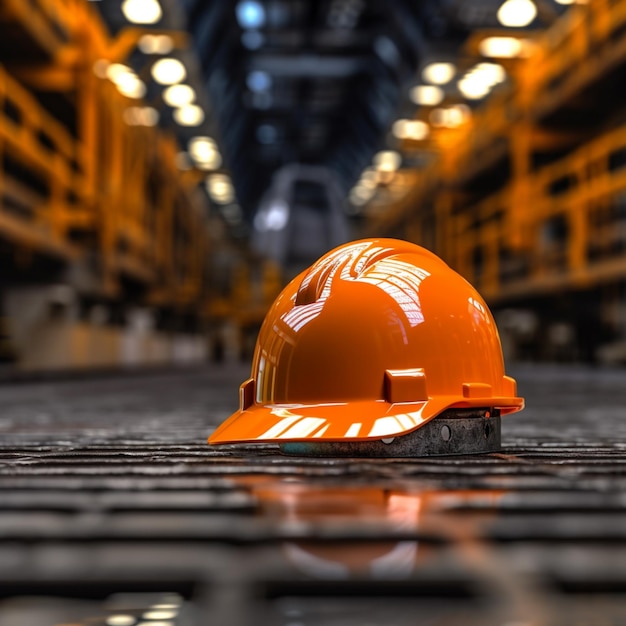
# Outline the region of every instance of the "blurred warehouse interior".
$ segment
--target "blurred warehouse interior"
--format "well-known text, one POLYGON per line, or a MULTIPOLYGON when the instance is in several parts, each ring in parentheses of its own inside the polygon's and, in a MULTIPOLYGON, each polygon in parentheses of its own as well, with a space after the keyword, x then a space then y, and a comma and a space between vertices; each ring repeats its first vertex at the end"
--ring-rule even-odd
POLYGON ((0 9, 0 360, 7 371, 125 367, 248 357, 265 312, 285 282, 330 248, 362 235, 405 238, 435 251, 479 289, 495 313, 507 357, 514 359, 624 363, 626 352, 626 0, 425 0, 241 0, 234 2, 210 0, 3 0, 0 9))

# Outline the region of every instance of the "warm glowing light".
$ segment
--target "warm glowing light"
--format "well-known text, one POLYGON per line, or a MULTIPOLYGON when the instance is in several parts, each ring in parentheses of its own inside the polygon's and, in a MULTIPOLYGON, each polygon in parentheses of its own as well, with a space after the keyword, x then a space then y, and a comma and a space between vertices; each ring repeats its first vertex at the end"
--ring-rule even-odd
POLYGON ((130 125, 155 126, 159 120, 159 112, 152 107, 129 107, 124 111, 123 116, 125 122, 130 125))
POLYGON ((393 123, 392 129, 392 133, 398 138, 403 139, 407 139, 407 131, 409 120, 404 119, 400 119, 393 123))
POLYGON ((105 67, 106 71, 106 75, 111 81, 115 83, 123 76, 127 74, 134 75, 134 71, 129 67, 125 65, 117 63, 109 64, 106 61, 107 65, 103 65, 100 67, 105 67))
POLYGON ((468 120, 471 114, 469 107, 461 104, 445 108, 438 108, 433 110, 430 115, 430 119, 433 126, 440 126, 451 128, 455 128, 461 125, 468 120))
POLYGON ((461 125, 466 122, 469 118, 471 114, 470 110, 468 106, 463 104, 458 104, 460 105, 455 105, 447 109, 447 125, 450 127, 456 127, 461 125))
POLYGON ((494 63, 483 62, 475 66, 471 71, 471 72, 480 76, 485 82, 491 86, 503 82, 506 78, 506 73, 503 67, 494 63))
POLYGON ((129 22, 140 24, 153 24, 159 21, 162 16, 161 6, 157 0, 124 0, 121 6, 123 14, 129 22))
POLYGON ((107 618, 105 623, 109 626, 131 626, 135 624, 137 620, 131 615, 123 614, 119 614, 115 615, 112 615, 107 618))
POLYGON ((177 615, 177 610, 151 610, 146 612, 142 616, 142 618, 148 620, 167 620, 175 618, 177 615))
MULTIPOLYGON (((133 98, 140 98, 144 96, 146 92, 146 85, 139 79, 131 68, 124 64, 112 64, 106 65, 106 76, 115 84, 119 92, 128 97, 133 98)), ((100 70, 105 69, 105 64, 101 64, 100 70)))
POLYGON ((524 27, 530 24, 535 18, 537 14, 537 9, 534 3, 530 0, 507 0, 499 8, 497 14, 498 21, 504 26, 509 27, 524 27))
POLYGON ((196 136, 191 139, 188 144, 189 152, 195 160, 203 161, 209 158, 217 149, 217 144, 213 138, 206 136, 196 136))
POLYGON ((429 132, 428 124, 420 120, 416 120, 400 119, 395 122, 392 127, 392 131, 395 136, 400 139, 406 139, 418 141, 424 139, 428 136, 429 132))
POLYGON ((204 161, 200 161, 196 163, 197 169, 206 170, 216 170, 221 166, 222 162, 222 158, 219 152, 215 151, 211 158, 204 161))
POLYGON ((189 143, 189 153, 199 168, 200 169, 206 169, 210 170, 219 168, 222 162, 222 159, 217 147, 215 140, 209 137, 203 136, 199 136, 191 139, 189 143))
POLYGON ((459 89, 464 96, 469 99, 480 99, 486 96, 490 92, 490 87, 476 78, 468 77, 459 82, 459 89))
POLYGON ((505 58, 512 58, 525 56, 527 49, 527 42, 514 37, 498 37, 494 36, 485 38, 480 42, 479 47, 480 54, 486 57, 505 58))
POLYGON ((437 85, 442 85, 448 83, 453 78, 456 73, 456 69, 453 64, 444 62, 438 62, 427 65, 422 72, 422 78, 427 82, 437 85))
POLYGON ((173 114, 174 119, 180 126, 198 126, 204 121, 205 117, 203 109, 196 105, 191 104, 182 107, 175 110, 173 114))
POLYGON ((436 106, 444 99, 444 91, 439 87, 432 85, 420 85, 411 89, 410 94, 410 98, 415 104, 423 106, 436 106))
POLYGON ((182 84, 176 84, 170 86, 163 91, 163 99, 169 106, 176 107, 184 106, 190 104, 195 100, 196 94, 194 89, 188 85, 182 84))
POLYGON ((375 193, 375 188, 370 189, 358 183, 351 191, 349 196, 350 200, 353 204, 357 206, 361 206, 365 204, 371 200, 375 193))
POLYGON ((380 177, 380 173, 374 168, 369 168, 365 169, 362 174, 358 186, 363 187, 367 189, 375 189, 379 183, 380 177))
POLYGON ((458 84, 459 89, 466 98, 473 99, 479 99, 487 95, 496 84, 503 82, 506 78, 506 73, 503 67, 497 64, 484 62, 478 64, 468 71, 458 84))
POLYGON ((146 86, 134 73, 127 73, 125 74, 121 74, 115 81, 118 91, 123 95, 130 98, 137 99, 142 98, 146 92, 146 86))
POLYGON ((216 203, 223 204, 227 204, 233 202, 235 198, 232 183, 229 177, 223 174, 215 174, 207 178, 206 185, 207 190, 210 196, 216 203))
POLYGON ((165 58, 157 61, 152 67, 151 73, 155 81, 164 85, 172 85, 180 82, 185 79, 187 73, 184 64, 175 58, 165 58))
POLYGON ((138 46, 141 51, 145 54, 167 54, 173 50, 174 46, 174 41, 169 35, 162 35, 146 34, 139 39, 138 46))
POLYGON ((395 172, 399 167, 401 163, 401 156, 398 152, 389 150, 379 152, 374 156, 373 163, 378 170, 384 172, 395 172))

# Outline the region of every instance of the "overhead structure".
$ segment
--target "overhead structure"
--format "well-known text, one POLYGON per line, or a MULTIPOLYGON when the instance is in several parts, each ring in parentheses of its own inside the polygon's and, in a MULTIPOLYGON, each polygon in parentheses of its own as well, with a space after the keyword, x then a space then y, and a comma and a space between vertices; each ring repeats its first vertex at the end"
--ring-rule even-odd
MULTIPOLYGON (((411 182, 383 212, 371 207, 369 232, 404 236, 436 251, 481 290, 491 304, 537 306, 547 324, 559 318, 555 297, 563 304, 562 317, 572 323, 584 344, 624 338, 618 312, 623 305, 623 283, 626 271, 623 211, 626 183, 623 173, 626 150, 623 77, 626 70, 625 1, 608 2, 597 1, 572 7, 551 29, 534 38, 527 51, 509 66, 514 78, 488 96, 463 125, 443 131, 431 142, 432 160, 426 168, 412 170, 411 182)), ((476 36, 467 43, 469 49, 482 49, 481 42, 476 36)), ((410 151, 416 147, 404 139, 404 149, 410 151)))

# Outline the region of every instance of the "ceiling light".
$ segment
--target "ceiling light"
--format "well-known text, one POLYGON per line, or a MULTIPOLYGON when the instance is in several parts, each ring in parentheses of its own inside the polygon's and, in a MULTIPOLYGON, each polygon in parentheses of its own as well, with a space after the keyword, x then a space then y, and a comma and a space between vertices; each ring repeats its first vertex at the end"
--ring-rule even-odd
POLYGON ((159 113, 155 108, 151 107, 142 107, 142 114, 143 125, 148 126, 155 126, 158 122, 160 117, 159 113))
POLYGON ((159 21, 162 16, 161 6, 157 0, 124 0, 121 6, 123 14, 129 22, 140 24, 153 24, 159 21))
POLYGON ((506 78, 506 73, 503 67, 494 63, 483 62, 478 64, 469 70, 465 75, 458 83, 458 88, 465 97, 471 99, 478 99, 482 98, 488 94, 494 85, 503 82, 506 78))
POLYGON ((167 35, 162 35, 146 34, 139 39, 138 46, 141 51, 145 54, 166 54, 172 51, 174 47, 173 39, 167 35))
POLYGON ((223 174, 215 174, 207 178, 206 185, 207 190, 210 196, 216 203, 223 204, 227 204, 234 201, 234 189, 231 181, 229 177, 223 174))
POLYGON ((123 95, 130 98, 137 99, 142 98, 146 92, 146 86, 137 76, 131 73, 127 73, 119 76, 115 82, 116 85, 119 92, 123 95))
POLYGON ((146 91, 145 84, 139 79, 131 68, 125 65, 124 64, 111 64, 106 67, 106 75, 117 87, 119 92, 128 97, 133 98, 140 98, 144 96, 146 91))
POLYGON ((367 203, 373 197, 375 193, 375 189, 369 189, 358 183, 351 191, 349 196, 350 200, 353 204, 357 206, 361 206, 367 203))
POLYGON ((416 120, 400 119, 395 122, 392 127, 392 131, 395 136, 400 139, 419 140, 425 139, 429 133, 429 129, 428 124, 420 120, 416 120))
POLYGON ((173 114, 174 120, 179 124, 183 126, 198 126, 204 121, 205 117, 204 112, 200 106, 191 104, 175 109, 173 114))
POLYGON ((444 99, 444 91, 439 87, 431 85, 420 85, 411 89, 410 94, 410 98, 415 104, 423 106, 434 106, 438 104, 444 99))
POLYGON ((373 163, 379 171, 388 172, 393 172, 397 170, 401 163, 401 155, 395 151, 388 150, 379 152, 374 156, 373 163))
POLYGON ((211 158, 205 161, 199 162, 196 163, 196 167, 201 170, 210 171, 219 169, 222 163, 222 158, 219 152, 216 151, 211 158))
POLYGON ((369 189, 375 188, 378 184, 379 180, 379 172, 375 169, 370 167, 365 169, 362 174, 359 183, 359 185, 369 189))
POLYGON ((392 132, 397 138, 402 139, 406 139, 408 134, 407 130, 410 120, 404 119, 400 119, 393 123, 392 132))
POLYGON ((196 94, 193 88, 188 85, 182 84, 176 84, 170 86, 163 91, 163 99, 166 104, 173 107, 179 107, 190 104, 195 100, 196 94))
POLYGON ((146 612, 142 615, 142 619, 149 620, 168 620, 176 617, 178 612, 177 610, 151 610, 146 612))
POLYGON ((125 122, 129 125, 154 126, 159 122, 159 112, 152 107, 130 107, 124 110, 123 117, 125 122))
POLYGON ((135 617, 131 615, 123 614, 119 614, 115 615, 111 615, 107 618, 105 622, 107 626, 133 626, 137 621, 135 617))
POLYGON ((430 115, 430 120, 434 126, 441 126, 451 128, 455 128, 463 124, 470 117, 470 109, 465 105, 456 105, 446 108, 438 108, 433 110, 430 115))
POLYGON ((472 74, 477 74, 486 82, 491 86, 503 82, 506 77, 506 73, 503 67, 495 63, 482 62, 476 65, 471 71, 472 74))
POLYGON ((182 62, 173 58, 163 58, 154 63, 151 72, 153 77, 156 82, 165 85, 170 85, 181 82, 186 76, 186 69, 182 62))
POLYGON ((514 37, 488 37, 482 40, 479 45, 479 51, 481 55, 486 57, 507 58, 512 58, 525 56, 527 46, 525 41, 514 37))
POLYGON ((464 104, 459 104, 449 107, 447 110, 447 125, 450 127, 456 127, 461 125, 466 122, 469 118, 471 114, 470 108, 464 104))
POLYGON ((534 3, 530 0, 507 0, 499 8, 497 14, 498 21, 505 27, 524 27, 530 24, 535 18, 537 14, 537 9, 534 3))
POLYGON ((215 140, 210 137, 204 136, 199 136, 191 139, 188 146, 190 154, 199 169, 214 170, 220 167, 222 163, 222 158, 217 147, 215 140))
POLYGON ((290 213, 289 206, 282 200, 274 200, 269 206, 258 211, 254 219, 254 225, 257 230, 261 232, 272 231, 278 231, 282 230, 286 227, 289 220, 290 213))
POLYGON ((480 99, 487 95, 490 90, 490 86, 483 82, 477 77, 467 77, 458 82, 459 89, 464 96, 469 99, 480 99))
POLYGON ((217 149, 217 144, 213 138, 206 136, 195 136, 188 142, 189 152, 194 159, 198 161, 204 161, 209 158, 217 149))
POLYGON ((375 190, 378 185, 376 179, 369 177, 367 178, 363 178, 359 181, 358 186, 362 187, 369 190, 375 190))
POLYGON ((251 72, 247 75, 246 83, 249 89, 254 92, 263 92, 268 90, 272 84, 272 78, 267 72, 259 70, 251 72))
POLYGON ((244 0, 239 2, 236 8, 236 14, 237 20, 242 28, 247 29, 257 29, 264 26, 266 19, 265 9, 262 4, 256 0, 244 0))
POLYGON ((106 75, 111 81, 116 83, 119 78, 123 75, 128 74, 134 75, 134 71, 129 67, 125 65, 117 63, 109 64, 105 65, 107 66, 102 65, 101 67, 105 67, 106 71, 106 75))
POLYGON ((428 64, 422 71, 422 77, 424 81, 437 85, 442 85, 448 83, 454 76, 456 72, 456 68, 452 63, 439 62, 428 64))

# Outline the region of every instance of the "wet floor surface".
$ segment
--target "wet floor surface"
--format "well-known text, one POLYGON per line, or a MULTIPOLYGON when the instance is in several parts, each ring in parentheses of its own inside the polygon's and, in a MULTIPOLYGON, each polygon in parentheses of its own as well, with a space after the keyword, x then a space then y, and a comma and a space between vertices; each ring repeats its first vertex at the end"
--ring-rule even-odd
POLYGON ((523 413, 503 418, 501 452, 486 455, 413 459, 311 458, 282 456, 274 446, 207 447, 206 436, 236 407, 238 383, 247 377, 247 368, 233 365, 200 370, 0 385, 0 625, 146 625, 161 626, 208 624, 305 626, 486 625, 509 626, 626 624, 626 371, 526 365, 511 369, 528 404, 523 413))

